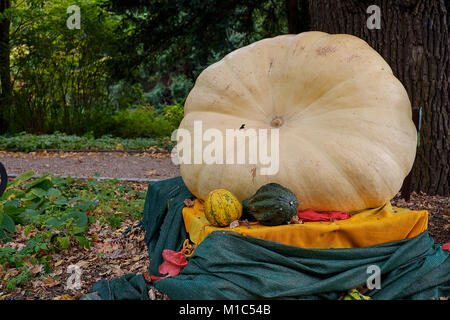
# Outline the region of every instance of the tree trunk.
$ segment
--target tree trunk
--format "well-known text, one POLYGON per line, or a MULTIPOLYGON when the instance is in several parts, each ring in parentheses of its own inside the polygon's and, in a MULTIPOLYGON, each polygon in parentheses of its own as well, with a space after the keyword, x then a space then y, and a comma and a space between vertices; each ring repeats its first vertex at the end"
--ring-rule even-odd
POLYGON ((299 28, 299 32, 303 32, 311 30, 310 22, 309 7, 308 0, 299 0, 299 19, 298 24, 299 28))
MULTIPOLYGON (((10 74, 10 46, 9 41, 10 23, 10 19, 4 19, 0 21, 0 81, 1 85, 0 102, 0 133, 6 132, 8 127, 7 118, 6 114, 12 100, 12 90, 10 74)), ((4 12, 11 7, 10 0, 0 0, 0 14, 4 12)))
POLYGON ((288 30, 290 34, 295 34, 299 33, 299 19, 300 19, 297 0, 286 0, 285 4, 286 6, 286 11, 288 23, 288 30))
POLYGON ((413 190, 425 192, 431 194, 450 195, 450 171, 449 110, 449 62, 450 58, 449 19, 450 4, 445 0, 372 0, 368 1, 346 0, 309 0, 309 9, 312 29, 332 33, 343 33, 352 34, 365 40, 389 63, 395 75, 404 85, 410 98, 413 109, 423 108, 420 145, 417 150, 415 165, 411 173, 413 190), (381 29, 368 29, 367 21, 373 12, 366 12, 370 5, 377 5, 380 9, 381 29))
POLYGON ((285 3, 286 9, 286 13, 288 24, 288 30, 290 34, 295 34, 311 30, 310 29, 308 7, 308 0, 286 0, 285 3))

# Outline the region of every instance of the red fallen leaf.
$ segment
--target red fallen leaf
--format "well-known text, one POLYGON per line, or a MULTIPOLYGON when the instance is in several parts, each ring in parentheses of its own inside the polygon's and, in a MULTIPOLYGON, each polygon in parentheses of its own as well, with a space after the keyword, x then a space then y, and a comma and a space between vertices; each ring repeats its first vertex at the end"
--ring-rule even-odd
POLYGON ((146 282, 150 282, 162 279, 167 277, 169 276, 161 276, 163 277, 158 276, 150 275, 151 274, 147 271, 143 273, 144 278, 146 282))
POLYGON ((158 271, 162 274, 167 274, 172 277, 178 275, 181 269, 181 268, 186 266, 188 262, 182 252, 176 252, 172 250, 163 250, 163 251, 162 255, 165 260, 160 266, 158 271))
POLYGON ((300 220, 308 222, 309 221, 325 221, 342 220, 350 218, 351 216, 349 213, 337 211, 331 211, 317 212, 311 209, 306 209, 306 210, 298 212, 298 216, 300 220))
POLYGON ((151 281, 154 281, 162 279, 167 278, 167 276, 162 276, 162 277, 151 275, 149 277, 151 281))
POLYGON ((162 255, 165 261, 160 265, 158 271, 162 274, 167 274, 161 277, 152 275, 148 276, 144 275, 146 279, 150 278, 153 281, 169 277, 173 277, 177 276, 180 272, 181 268, 185 267, 188 262, 184 256, 183 252, 175 252, 175 251, 167 249, 163 251, 162 255))

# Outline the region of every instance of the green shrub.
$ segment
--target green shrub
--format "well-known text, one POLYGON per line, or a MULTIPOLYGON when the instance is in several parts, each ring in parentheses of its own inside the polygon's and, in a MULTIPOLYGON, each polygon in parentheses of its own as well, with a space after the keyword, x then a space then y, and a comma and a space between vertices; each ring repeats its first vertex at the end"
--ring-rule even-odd
POLYGON ((159 76, 155 75, 152 79, 153 84, 151 90, 143 94, 144 100, 149 104, 156 107, 157 110, 161 110, 167 105, 177 104, 177 101, 183 101, 187 96, 194 85, 193 81, 185 76, 186 75, 180 74, 182 75, 169 75, 169 79, 166 84, 161 80, 159 76))
POLYGON ((139 107, 135 109, 130 109, 121 111, 112 117, 114 125, 109 132, 114 135, 125 138, 140 137, 151 137, 170 136, 173 130, 177 129, 171 124, 171 122, 156 114, 153 108, 148 106, 146 107, 139 107))
POLYGON ((168 137, 158 137, 150 138, 140 137, 127 139, 105 135, 95 139, 92 134, 88 134, 82 137, 71 135, 66 135, 62 133, 57 133, 49 135, 37 135, 25 133, 0 135, 0 151, 5 149, 29 152, 39 149, 59 149, 78 150, 82 149, 101 150, 115 150, 120 144, 124 150, 145 150, 152 146, 167 148, 168 137))
POLYGON ((179 101, 186 98, 190 91, 193 87, 193 82, 185 76, 183 75, 179 75, 173 78, 170 87, 170 88, 173 100, 174 101, 179 101))
POLYGON ((184 116, 184 103, 185 99, 181 100, 183 101, 177 102, 173 105, 167 105, 163 108, 162 112, 164 116, 171 124, 175 130, 179 125, 184 116))
POLYGON ((167 94, 168 90, 164 85, 164 84, 159 82, 154 86, 152 90, 143 94, 145 101, 151 105, 157 106, 157 107, 161 106, 163 101, 165 101, 167 94))

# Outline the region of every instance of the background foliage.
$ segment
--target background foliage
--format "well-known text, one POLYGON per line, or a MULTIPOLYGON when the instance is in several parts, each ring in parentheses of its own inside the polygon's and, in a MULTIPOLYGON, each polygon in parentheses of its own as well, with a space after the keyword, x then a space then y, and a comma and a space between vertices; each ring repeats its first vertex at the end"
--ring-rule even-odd
POLYGON ((111 135, 127 138, 168 136, 179 124, 183 116, 183 104, 197 77, 203 69, 233 50, 256 40, 288 32, 285 1, 274 1, 162 0, 141 1, 109 0, 61 0, 57 1, 25 0, 12 0, 9 7, 0 12, 0 22, 9 20, 9 39, 5 43, 10 54, 9 72, 12 90, 7 96, 6 88, 0 98, 4 105, 0 109, 5 124, 1 126, 0 133, 10 132, 49 133, 58 132, 81 135, 90 134, 96 136, 111 135), (71 14, 66 11, 70 5, 79 6, 81 15, 81 29, 69 29, 66 24, 71 14))

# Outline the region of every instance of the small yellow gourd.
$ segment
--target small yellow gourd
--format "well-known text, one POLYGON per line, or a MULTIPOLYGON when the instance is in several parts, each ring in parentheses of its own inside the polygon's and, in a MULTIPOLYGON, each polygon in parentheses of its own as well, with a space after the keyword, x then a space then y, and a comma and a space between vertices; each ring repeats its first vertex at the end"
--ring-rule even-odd
POLYGON ((214 226, 221 227, 227 226, 233 221, 239 219, 242 215, 242 206, 238 199, 229 191, 224 189, 217 189, 210 192, 206 198, 204 205, 204 211, 206 219, 214 226))

